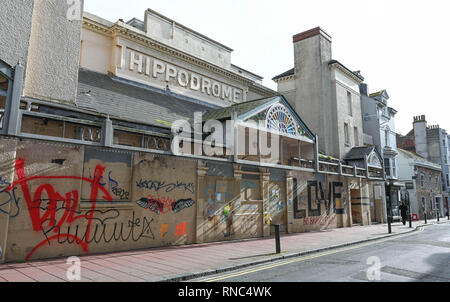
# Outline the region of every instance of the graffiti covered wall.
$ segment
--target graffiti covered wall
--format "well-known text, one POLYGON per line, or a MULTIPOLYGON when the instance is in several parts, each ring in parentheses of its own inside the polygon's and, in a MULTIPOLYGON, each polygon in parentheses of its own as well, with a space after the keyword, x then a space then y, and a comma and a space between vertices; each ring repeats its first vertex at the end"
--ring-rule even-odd
POLYGON ((0 183, 0 245, 3 251, 3 261, 22 261, 55 257, 80 255, 156 247, 263 237, 273 234, 272 224, 280 224, 282 232, 291 233, 315 231, 350 226, 360 219, 362 224, 370 223, 370 204, 366 200, 369 195, 368 184, 358 179, 303 172, 272 171, 267 169, 246 167, 230 164, 204 164, 199 160, 95 147, 38 141, 1 138, 0 142, 1 160, 0 183))
MULTIPOLYGON (((25 141, 17 143, 16 152, 3 161, 5 168, 2 173, 0 222, 7 230, 6 240, 2 237, 6 261, 16 261, 93 253, 127 250, 148 247, 188 244, 195 242, 195 162, 167 157, 160 157, 84 147, 50 143, 25 141)), ((2 140, 3 151, 10 147, 13 140, 2 140)))
MULTIPOLYGON (((358 212, 366 218, 370 213, 370 208, 362 208, 361 203, 352 205, 351 200, 351 191, 359 196, 369 185, 361 180, 352 178, 321 174, 305 173, 294 172, 292 176, 292 194, 289 195, 288 206, 289 208, 292 202, 292 213, 289 213, 289 232, 304 232, 331 229, 332 228, 349 227, 355 222, 352 213, 358 212)), ((363 220, 367 224, 370 220, 363 220)))

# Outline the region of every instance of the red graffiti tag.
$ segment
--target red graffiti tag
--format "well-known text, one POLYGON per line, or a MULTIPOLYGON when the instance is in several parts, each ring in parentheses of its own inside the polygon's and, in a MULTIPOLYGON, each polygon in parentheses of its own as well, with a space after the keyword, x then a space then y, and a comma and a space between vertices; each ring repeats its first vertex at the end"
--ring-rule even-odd
POLYGON ((160 213, 164 214, 170 212, 172 209, 172 205, 177 201, 168 197, 161 197, 160 195, 156 196, 152 195, 149 195, 149 200, 157 202, 159 206, 159 209, 160 213))
POLYGON ((88 245, 91 226, 99 193, 99 190, 103 192, 103 199, 109 201, 113 201, 111 195, 101 186, 100 181, 106 168, 98 165, 95 170, 93 179, 73 176, 40 176, 26 177, 25 172, 25 163, 23 159, 15 161, 15 169, 18 180, 5 190, 10 191, 15 187, 20 185, 25 199, 34 231, 44 231, 44 227, 46 223, 55 233, 59 233, 61 228, 64 223, 71 224, 77 220, 84 219, 88 221, 84 241, 76 236, 69 234, 59 234, 54 236, 48 237, 43 241, 35 246, 26 258, 27 262, 37 250, 46 244, 50 244, 51 240, 56 240, 62 238, 70 238, 80 244, 84 252, 88 253, 88 245), (32 198, 29 187, 29 182, 42 179, 49 180, 80 180, 85 181, 91 184, 90 200, 92 205, 88 215, 82 215, 74 216, 79 202, 79 194, 77 189, 67 193, 63 196, 54 189, 52 185, 48 184, 39 185, 32 198), (41 217, 41 198, 45 191, 48 197, 48 205, 41 217), (58 203, 64 203, 64 213, 59 221, 56 221, 58 203))
POLYGON ((307 226, 320 225, 322 226, 327 225, 327 226, 333 224, 336 220, 336 215, 332 215, 334 216, 329 216, 321 217, 323 216, 311 217, 307 217, 303 219, 303 226, 307 226))

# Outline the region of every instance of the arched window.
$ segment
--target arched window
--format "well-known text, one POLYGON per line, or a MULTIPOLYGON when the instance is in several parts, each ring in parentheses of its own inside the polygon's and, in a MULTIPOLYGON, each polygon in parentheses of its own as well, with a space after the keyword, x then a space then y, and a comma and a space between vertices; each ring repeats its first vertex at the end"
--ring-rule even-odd
POLYGON ((294 118, 288 110, 282 104, 278 104, 269 109, 266 120, 266 125, 268 129, 276 131, 282 134, 286 134, 295 136, 299 136, 298 126, 294 118))

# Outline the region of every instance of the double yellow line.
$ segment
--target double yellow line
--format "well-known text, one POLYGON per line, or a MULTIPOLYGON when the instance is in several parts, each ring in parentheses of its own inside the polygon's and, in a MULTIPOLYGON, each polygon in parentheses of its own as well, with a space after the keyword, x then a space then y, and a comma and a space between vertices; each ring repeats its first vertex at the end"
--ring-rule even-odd
MULTIPOLYGON (((400 234, 396 236, 392 236, 387 238, 381 239, 359 244, 354 245, 347 247, 339 248, 328 251, 315 254, 297 257, 295 259, 278 261, 272 264, 261 266, 257 268, 250 269, 243 271, 227 274, 218 277, 214 277, 203 279, 196 282, 214 282, 237 277, 261 271, 285 265, 304 261, 321 257, 338 253, 359 248, 364 247, 383 242, 414 234, 416 232, 411 232, 404 235, 400 234)), ((425 229, 421 226, 417 231, 422 231, 425 229)))

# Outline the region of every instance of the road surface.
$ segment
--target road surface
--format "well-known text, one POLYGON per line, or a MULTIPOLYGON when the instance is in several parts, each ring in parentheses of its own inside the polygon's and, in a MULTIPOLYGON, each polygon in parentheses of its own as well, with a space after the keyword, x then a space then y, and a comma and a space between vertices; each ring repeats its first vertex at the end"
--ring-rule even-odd
POLYGON ((400 236, 328 251, 322 253, 293 258, 222 274, 210 276, 190 281, 209 282, 367 282, 371 281, 394 282, 450 282, 450 223, 441 223, 443 224, 422 227, 418 231, 400 236))

